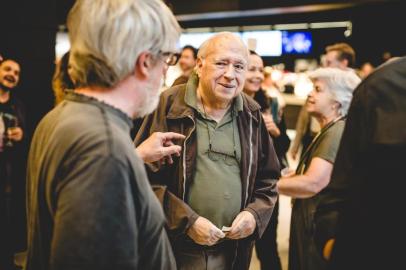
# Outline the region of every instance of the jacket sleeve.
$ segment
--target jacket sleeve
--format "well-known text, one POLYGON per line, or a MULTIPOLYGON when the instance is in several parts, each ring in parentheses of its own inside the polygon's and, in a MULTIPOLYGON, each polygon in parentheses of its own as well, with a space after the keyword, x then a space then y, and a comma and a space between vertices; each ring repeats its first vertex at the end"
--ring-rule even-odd
MULTIPOLYGON (((148 178, 156 195, 161 203, 166 216, 168 233, 171 238, 180 236, 180 235, 185 233, 194 223, 199 216, 180 198, 176 194, 179 179, 178 172, 182 156, 180 157, 174 157, 174 164, 166 165, 162 165, 158 162, 150 163, 146 164, 146 169, 148 174, 148 178)), ((150 136, 154 132, 163 132, 174 131, 167 128, 166 117, 165 100, 161 97, 160 104, 155 112, 145 118, 136 136, 134 143, 137 146, 150 136)))
POLYGON ((166 186, 162 185, 152 185, 153 189, 156 195, 161 203, 165 213, 167 222, 167 229, 171 237, 177 237, 181 235, 186 233, 187 229, 194 224, 199 215, 192 210, 188 205, 179 198, 169 191, 166 186))
POLYGON ((258 117, 259 121, 258 142, 256 146, 258 149, 258 164, 255 178, 253 188, 253 193, 251 201, 244 210, 251 212, 255 216, 257 227, 257 233, 256 237, 261 237, 267 227, 277 200, 278 195, 276 183, 280 176, 280 166, 273 144, 272 140, 267 130, 261 115, 259 113, 258 117))

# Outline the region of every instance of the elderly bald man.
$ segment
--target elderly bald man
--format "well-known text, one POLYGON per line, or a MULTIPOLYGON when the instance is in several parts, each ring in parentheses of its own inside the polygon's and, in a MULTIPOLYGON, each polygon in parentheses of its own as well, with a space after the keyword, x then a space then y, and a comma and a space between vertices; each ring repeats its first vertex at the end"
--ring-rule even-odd
POLYGON ((157 163, 149 163, 150 181, 161 186, 155 186, 156 193, 161 200, 168 220, 169 233, 177 262, 178 269, 248 269, 254 240, 261 236, 270 219, 277 198, 276 182, 279 177, 279 165, 272 142, 262 118, 259 105, 242 93, 247 69, 248 51, 241 39, 228 31, 214 35, 199 48, 196 72, 192 74, 187 84, 176 86, 163 93, 156 111, 145 119, 135 141, 136 146, 156 131, 169 131, 183 134, 187 137, 182 143, 183 149, 180 157, 175 159, 173 165, 164 165, 157 163))

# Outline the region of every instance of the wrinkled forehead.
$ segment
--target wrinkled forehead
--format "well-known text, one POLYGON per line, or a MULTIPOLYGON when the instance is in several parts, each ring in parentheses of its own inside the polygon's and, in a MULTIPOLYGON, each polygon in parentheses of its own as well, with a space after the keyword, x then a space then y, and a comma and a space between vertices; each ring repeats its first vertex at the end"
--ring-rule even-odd
POLYGON ((206 58, 229 58, 231 57, 244 63, 248 63, 248 50, 245 45, 241 40, 236 37, 235 38, 229 36, 225 37, 221 37, 213 40, 209 46, 208 46, 206 54, 206 58))
POLYGON ((330 89, 330 85, 326 80, 325 78, 321 77, 319 78, 314 78, 312 79, 313 87, 317 88, 324 91, 322 92, 329 95, 334 95, 334 90, 332 89, 330 89))

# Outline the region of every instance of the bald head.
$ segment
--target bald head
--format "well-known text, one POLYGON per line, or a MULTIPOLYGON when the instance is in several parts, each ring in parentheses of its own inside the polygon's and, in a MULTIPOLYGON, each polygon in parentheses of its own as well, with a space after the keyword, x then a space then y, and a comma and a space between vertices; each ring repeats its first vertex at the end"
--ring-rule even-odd
POLYGON ((198 54, 198 58, 205 58, 209 55, 225 48, 234 50, 239 52, 244 59, 248 62, 249 51, 248 50, 241 38, 230 32, 221 32, 216 34, 208 39, 203 43, 199 49, 198 54))
POLYGON ((223 32, 213 36, 202 44, 199 50, 196 68, 196 72, 199 77, 198 93, 205 99, 206 105, 218 108, 227 108, 231 102, 242 90, 244 84, 247 67, 249 51, 240 38, 229 32, 223 32))

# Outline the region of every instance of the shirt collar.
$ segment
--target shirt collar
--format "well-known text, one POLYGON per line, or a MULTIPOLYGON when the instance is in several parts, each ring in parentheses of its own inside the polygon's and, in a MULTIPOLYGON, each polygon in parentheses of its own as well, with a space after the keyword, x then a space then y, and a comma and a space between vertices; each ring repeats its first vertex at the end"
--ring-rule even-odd
POLYGON ((126 123, 130 128, 130 130, 133 126, 133 119, 132 119, 125 113, 121 110, 104 102, 98 100, 92 97, 81 94, 70 90, 71 91, 66 91, 65 99, 71 101, 85 103, 92 104, 101 108, 111 113, 126 123))

